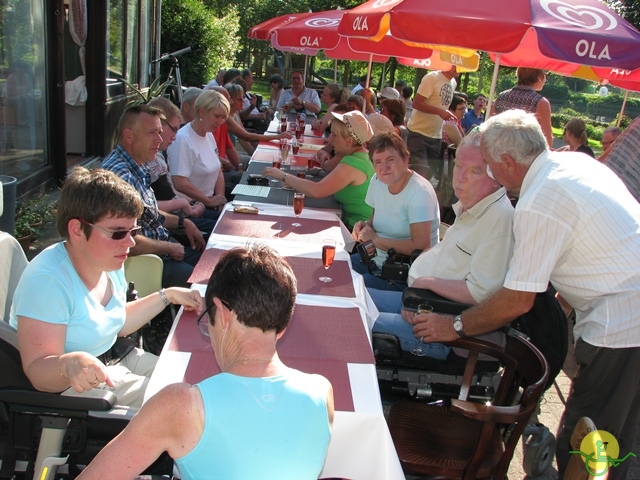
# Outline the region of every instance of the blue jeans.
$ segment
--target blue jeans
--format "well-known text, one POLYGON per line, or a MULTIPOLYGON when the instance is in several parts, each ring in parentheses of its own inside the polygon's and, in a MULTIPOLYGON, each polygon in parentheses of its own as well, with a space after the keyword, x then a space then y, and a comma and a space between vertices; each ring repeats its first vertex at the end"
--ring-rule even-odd
POLYGON ((184 246, 185 251, 183 260, 179 261, 169 258, 162 257, 164 266, 163 268, 162 285, 166 288, 176 286, 188 288, 190 285, 187 281, 191 275, 194 267, 197 263, 203 253, 188 246, 184 246))
POLYGON ((378 317, 372 328, 372 333, 382 333, 394 335, 399 339, 401 347, 403 351, 410 351, 415 348, 419 347, 424 351, 426 356, 440 360, 446 359, 450 352, 451 348, 440 343, 424 343, 418 338, 416 338, 413 332, 413 326, 403 318, 400 313, 402 308, 402 292, 377 290, 369 288, 368 291, 374 303, 380 312, 378 317))
POLYGON ((400 283, 384 279, 380 277, 381 269, 374 263, 372 263, 371 270, 374 274, 370 273, 367 264, 362 263, 358 253, 351 254, 351 260, 354 271, 361 274, 366 287, 369 289, 386 290, 401 292, 407 287, 406 283, 400 283))

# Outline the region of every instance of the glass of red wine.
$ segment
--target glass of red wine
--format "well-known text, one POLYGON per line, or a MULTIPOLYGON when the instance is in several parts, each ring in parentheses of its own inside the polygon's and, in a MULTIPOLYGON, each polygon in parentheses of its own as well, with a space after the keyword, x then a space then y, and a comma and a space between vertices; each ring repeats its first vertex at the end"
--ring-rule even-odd
MULTIPOLYGON (((324 239, 322 249, 322 260, 325 271, 329 269, 333 262, 335 255, 336 248, 336 244, 335 240, 331 239, 324 239)), ((326 276, 322 276, 318 278, 321 282, 328 283, 333 281, 332 277, 326 276)))
POLYGON ((297 221, 303 211, 304 205, 305 193, 295 192, 293 196, 293 205, 294 213, 296 217, 296 222, 292 223, 292 226, 296 227, 300 227, 303 225, 297 221))

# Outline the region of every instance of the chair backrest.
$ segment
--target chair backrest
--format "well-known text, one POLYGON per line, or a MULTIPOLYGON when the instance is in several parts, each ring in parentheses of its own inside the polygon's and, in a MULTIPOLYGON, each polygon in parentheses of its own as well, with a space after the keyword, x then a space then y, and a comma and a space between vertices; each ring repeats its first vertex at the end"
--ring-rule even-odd
MULTIPOLYGON (((495 422, 511 426, 503 429, 504 449, 502 457, 496 467, 494 478, 504 478, 517 444, 544 391, 549 374, 549 366, 544 356, 531 342, 518 336, 508 336, 503 350, 497 345, 474 338, 463 338, 450 343, 450 345, 470 350, 466 368, 461 387, 460 400, 467 400, 468 393, 479 354, 486 354, 499 360, 503 366, 500 382, 492 402, 492 406, 518 406, 504 416, 496 415, 495 422)), ((481 456, 470 461, 471 466, 476 460, 479 464, 482 460, 481 456)))
POLYGON ((161 258, 153 254, 143 254, 134 256, 128 257, 124 264, 125 272, 125 277, 128 282, 134 282, 139 297, 144 297, 152 293, 159 291, 162 287, 163 262, 161 258))
POLYGON ((5 232, 0 232, 0 309, 1 321, 8 322, 14 292, 21 276, 28 263, 23 250, 15 238, 5 232))

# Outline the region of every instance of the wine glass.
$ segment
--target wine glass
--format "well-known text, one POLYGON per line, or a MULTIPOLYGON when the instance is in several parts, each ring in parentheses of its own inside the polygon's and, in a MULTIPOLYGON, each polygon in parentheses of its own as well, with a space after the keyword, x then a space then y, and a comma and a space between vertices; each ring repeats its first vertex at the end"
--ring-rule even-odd
MULTIPOLYGON (((325 270, 328 270, 332 264, 335 256, 336 244, 335 240, 331 239, 324 239, 322 243, 323 243, 322 252, 322 260, 325 270)), ((318 279, 322 282, 327 283, 334 281, 331 277, 325 276, 322 276, 318 279)))
POLYGON ((284 140, 281 144, 280 156, 282 164, 285 165, 288 157, 289 151, 289 144, 283 139, 284 140))
MULTIPOLYGON (((276 155, 272 159, 272 167, 278 169, 282 168, 281 167, 281 157, 276 155)), ((274 179, 271 179, 271 182, 276 183, 278 183, 278 180, 274 179)))
MULTIPOLYGON (((423 303, 418 305, 416 315, 420 315, 433 313, 433 306, 427 303, 423 303)), ((425 356, 427 352, 422 348, 423 344, 423 340, 421 336, 420 340, 420 344, 416 347, 414 347, 411 351, 412 354, 420 357, 425 356)))
POLYGON ((305 193, 295 192, 293 198, 293 203, 294 213, 296 216, 296 222, 292 223, 292 226, 296 227, 300 227, 303 225, 297 221, 303 210, 304 206, 305 193))

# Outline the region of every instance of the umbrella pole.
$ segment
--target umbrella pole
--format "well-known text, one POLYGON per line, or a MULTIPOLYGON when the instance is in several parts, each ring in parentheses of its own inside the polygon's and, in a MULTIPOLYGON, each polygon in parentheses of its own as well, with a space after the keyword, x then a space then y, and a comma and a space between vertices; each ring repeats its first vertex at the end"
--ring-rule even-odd
POLYGON ((369 60, 367 73, 366 86, 367 88, 370 87, 370 81, 372 66, 372 60, 373 54, 370 54, 369 60))
POLYGON ((334 83, 337 83, 337 59, 334 59, 334 83))
POLYGON ((629 93, 629 90, 626 90, 621 109, 620 113, 618 117, 617 126, 620 127, 622 118, 628 97, 629 93))
POLYGON ((307 80, 308 66, 308 56, 306 55, 305 54, 304 72, 304 76, 303 77, 306 85, 307 80))
POLYGON ((500 61, 500 54, 497 54, 496 60, 493 73, 492 80, 488 102, 485 115, 485 120, 489 119, 491 115, 491 110, 497 82, 497 78, 499 69, 500 61))

